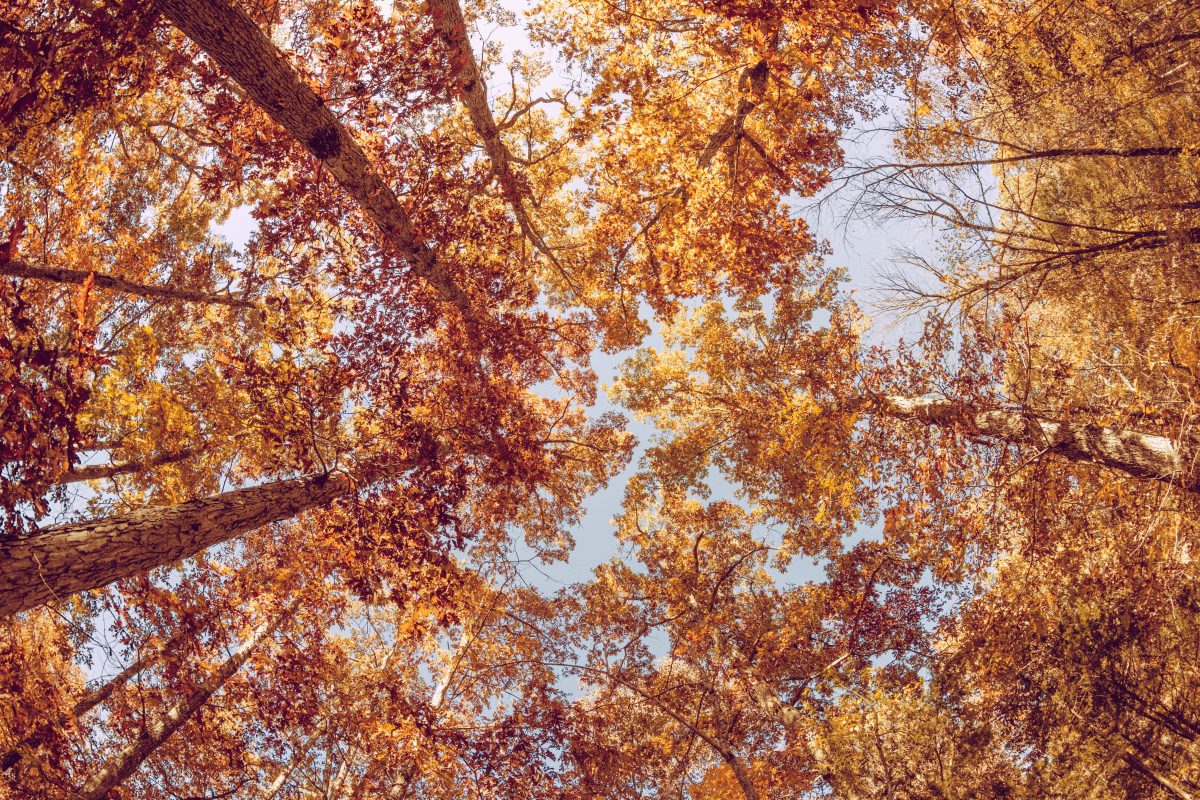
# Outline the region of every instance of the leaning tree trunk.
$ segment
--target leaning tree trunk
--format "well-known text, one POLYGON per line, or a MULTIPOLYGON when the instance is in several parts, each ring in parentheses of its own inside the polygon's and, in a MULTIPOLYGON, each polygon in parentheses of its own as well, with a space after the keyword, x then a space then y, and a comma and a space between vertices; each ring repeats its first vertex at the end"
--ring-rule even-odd
POLYGON ((185 448, 180 450, 138 460, 120 461, 96 465, 89 465, 72 468, 57 479, 56 484, 64 484, 115 477, 119 475, 140 472, 146 469, 181 462, 195 455, 200 451, 194 448, 185 448))
POLYGON ((103 800, 109 792, 129 778, 153 752, 196 713, 212 695, 222 687, 241 667, 263 641, 272 635, 297 607, 294 601, 286 610, 271 622, 261 626, 205 681, 158 719, 145 726, 141 735, 110 760, 74 795, 81 800, 103 800))
POLYGON ((286 479, 166 507, 151 507, 115 516, 43 528, 13 539, 0 541, 0 616, 17 612, 85 590, 100 587, 127 576, 171 563, 258 527, 288 518, 304 510, 320 507, 351 490, 352 481, 345 475, 317 475, 286 479))
MULTIPOLYGON (((474 639, 467 624, 464 624, 459 641, 449 666, 436 685, 429 704, 429 709, 434 722, 426 732, 428 739, 419 749, 436 748, 434 736, 442 707, 445 703, 449 689, 474 639)), ((414 757, 408 763, 400 779, 389 787, 386 796, 388 800, 406 800, 412 785, 418 776, 419 761, 414 757)))
POLYGON ((146 284, 130 281, 119 277, 93 271, 37 266, 21 260, 0 259, 0 275, 70 284, 82 285, 90 278, 94 286, 135 296, 142 297, 222 305, 239 308, 256 308, 255 304, 248 300, 230 295, 164 285, 146 284))
POLYGON ((427 0, 426 9, 437 31, 449 49, 456 84, 460 89, 460 98, 465 106, 475 131, 482 141, 497 178, 520 227, 526 238, 562 272, 563 267, 529 213, 525 200, 526 191, 522 187, 514 169, 511 155, 501 138, 500 130, 492 115, 487 97, 487 90, 467 34, 465 19, 458 0, 427 0))
POLYGON ((78 719, 106 701, 116 689, 125 684, 129 679, 156 664, 171 652, 182 640, 180 635, 176 635, 161 648, 153 650, 141 656, 107 682, 87 693, 73 705, 69 713, 39 725, 32 733, 8 751, 0 755, 0 771, 8 771, 19 763, 25 751, 34 750, 45 741, 55 728, 65 725, 72 719, 78 719))
POLYGON ((315 156, 380 229, 387 240, 412 269, 469 319, 471 315, 467 296, 443 266, 437 262, 435 251, 417 237, 409 218, 398 199, 346 128, 247 13, 227 0, 158 0, 157 7, 242 87, 248 96, 315 156))
POLYGON ((327 725, 327 720, 323 720, 317 727, 303 742, 288 763, 278 774, 265 791, 264 800, 273 800, 280 792, 318 738, 324 734, 324 730, 327 725))
POLYGON ((1195 491, 1198 487, 1195 462, 1200 453, 1186 442, 1155 434, 1073 421, 1061 421, 1018 411, 980 408, 969 403, 935 398, 917 398, 889 395, 875 399, 858 401, 865 411, 890 417, 916 420, 931 425, 956 428, 973 440, 991 441, 1034 448, 1074 461, 1107 467, 1133 476, 1154 479, 1195 491))

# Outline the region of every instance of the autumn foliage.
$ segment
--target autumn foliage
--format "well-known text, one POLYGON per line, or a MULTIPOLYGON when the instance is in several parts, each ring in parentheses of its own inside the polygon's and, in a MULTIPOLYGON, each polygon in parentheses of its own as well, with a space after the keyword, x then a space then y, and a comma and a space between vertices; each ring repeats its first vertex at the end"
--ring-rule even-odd
POLYGON ((0 686, 0 799, 645 799, 1189 798, 1200 796, 1200 533, 1197 529, 1200 209, 1199 8, 1166 0, 637 0, 546 0, 523 7, 476 1, 13 0, 0 9, 0 686), (883 299, 861 293, 828 226, 829 210, 930 233, 876 276, 883 299))

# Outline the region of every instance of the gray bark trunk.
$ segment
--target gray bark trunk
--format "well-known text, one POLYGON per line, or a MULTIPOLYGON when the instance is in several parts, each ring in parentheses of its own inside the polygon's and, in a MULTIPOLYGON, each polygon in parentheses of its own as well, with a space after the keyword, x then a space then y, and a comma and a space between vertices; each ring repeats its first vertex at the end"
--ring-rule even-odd
POLYGON ((470 309, 467 296, 437 259, 434 251, 418 239, 409 218, 392 190, 383 180, 353 137, 249 15, 226 0, 157 0, 158 9, 232 77, 256 104, 311 152, 381 230, 388 242, 413 270, 469 319, 470 309))
POLYGON ((344 475, 296 477, 165 507, 151 507, 115 516, 44 528, 14 539, 0 541, 0 616, 14 613, 82 591, 107 585, 115 580, 180 560, 240 534, 325 504, 350 490, 352 482, 344 475))
POLYGON ((109 792, 129 778, 153 752, 196 713, 212 695, 222 687, 241 667, 263 641, 271 636, 296 608, 295 603, 271 622, 261 626, 206 680, 160 718, 146 725, 141 735, 127 746, 87 781, 76 796, 82 800, 103 800, 109 792))
POLYGON ((182 450, 145 459, 75 467, 58 479, 57 484, 65 484, 90 480, 98 480, 141 471, 150 468, 180 462, 195 455, 198 451, 193 448, 186 448, 182 450))
POLYGON ((37 266, 24 261, 0 259, 0 274, 19 278, 50 281, 60 283, 82 285, 91 275, 94 286, 135 296, 222 305, 238 308, 256 308, 255 304, 247 300, 224 294, 180 288, 168 285, 143 284, 110 275, 83 270, 37 266))
POLYGON ((866 402, 869 412, 899 418, 911 419, 932 425, 957 428, 973 440, 990 440, 1035 448, 1073 461, 1098 465, 1121 471, 1134 476, 1159 480, 1193 491, 1197 489, 1193 448, 1164 436, 1125 429, 1051 419, 1017 411, 986 409, 955 401, 933 398, 916 398, 890 395, 866 402))
POLYGON ((176 647, 181 640, 177 634, 160 649, 151 651, 143 655, 102 685, 85 694, 72 708, 70 714, 42 724, 31 734, 11 749, 0 756, 0 771, 8 771, 18 764, 26 750, 35 749, 43 743, 55 727, 68 724, 71 719, 78 719, 106 701, 118 687, 123 686, 129 679, 156 664, 176 647))

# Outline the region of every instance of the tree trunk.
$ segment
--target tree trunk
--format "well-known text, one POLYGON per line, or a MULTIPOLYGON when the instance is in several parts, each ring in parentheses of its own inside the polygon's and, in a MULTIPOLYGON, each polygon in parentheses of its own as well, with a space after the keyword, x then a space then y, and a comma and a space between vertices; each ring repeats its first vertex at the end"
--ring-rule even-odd
POLYGON ((1195 800, 1196 796, 1171 776, 1158 771, 1145 762, 1131 747, 1121 758, 1133 768, 1146 776, 1178 800, 1195 800))
POLYGON ((969 404, 945 399, 917 398, 891 395, 859 402, 866 412, 919 421, 931 425, 957 428, 973 440, 991 440, 1003 443, 1031 447, 1074 461, 1107 467, 1133 476, 1155 479, 1193 491, 1198 489, 1195 467, 1196 453, 1187 445, 1164 436, 1079 422, 1060 421, 1017 411, 985 409, 969 404))
POLYGON ((0 771, 8 771, 19 763, 25 750, 36 749, 56 727, 67 724, 71 719, 79 719, 108 699, 117 688, 125 684, 131 678, 157 663, 173 650, 181 641, 180 635, 176 635, 161 648, 144 654, 104 684, 87 693, 73 706, 69 715, 64 715, 52 721, 48 721, 37 727, 34 732, 8 751, 0 755, 0 771))
POLYGON ((501 138, 499 129, 492 115, 487 98, 487 90, 467 34, 465 20, 458 0, 428 0, 426 8, 435 28, 449 49, 455 73, 454 78, 474 129, 482 141, 500 185, 523 233, 532 243, 566 278, 565 270, 549 246, 528 212, 524 199, 526 193, 520 184, 514 170, 510 153, 501 138))
POLYGON ((257 308, 254 303, 231 295, 180 288, 168 285, 142 284, 114 276, 90 271, 36 266, 20 260, 0 259, 0 275, 70 284, 83 285, 90 275, 94 286, 136 296, 223 305, 239 308, 257 308))
POLYGON ((151 507, 115 516, 43 528, 17 538, 0 541, 0 617, 85 590, 101 587, 119 579, 185 558, 237 535, 323 505, 352 489, 350 479, 343 475, 317 475, 286 479, 166 507, 151 507))
POLYGON ((67 472, 57 480, 58 485, 91 480, 97 480, 114 477, 118 475, 139 472, 145 469, 179 462, 191 457, 198 452, 195 448, 186 448, 181 450, 144 459, 104 464, 75 467, 67 472))
POLYGON ((860 795, 847 787, 835 785, 832 767, 829 757, 814 730, 814 721, 807 718, 797 709, 779 699, 774 689, 754 676, 748 667, 743 671, 742 680, 761 712, 777 721, 785 728, 790 730, 802 742, 810 757, 815 770, 835 791, 835 795, 846 800, 857 800, 860 795))
POLYGON ((158 0, 157 7, 242 87, 249 97, 314 155, 380 229, 391 246, 409 263, 411 269, 470 319, 470 306, 466 295, 436 258, 435 251, 417 238, 409 218, 392 189, 382 179, 353 137, 249 15, 226 0, 158 0))
POLYGON ((259 645, 272 634, 297 609, 294 601, 286 610, 271 622, 261 626, 218 668, 216 672, 157 720, 145 726, 141 735, 127 746, 87 781, 75 796, 82 800, 103 800, 109 792, 130 777, 153 752, 196 713, 212 695, 222 687, 241 667, 259 645))
MULTIPOLYGON (((449 689, 474 638, 469 629, 469 625, 464 624, 457 647, 449 665, 436 685, 428 707, 432 713, 434 723, 428 731, 429 740, 420 744, 418 751, 428 749, 436 749, 436 742, 433 738, 436 732, 436 726, 449 689)), ((406 800, 418 772, 418 763, 415 756, 408 764, 400 779, 389 787, 386 796, 389 800, 406 800)), ((364 786, 360 782, 359 791, 364 786)))
POLYGON ((327 721, 322 721, 311 734, 304 741, 288 763, 267 788, 265 794, 265 800, 273 800, 284 786, 318 738, 323 735, 327 721))

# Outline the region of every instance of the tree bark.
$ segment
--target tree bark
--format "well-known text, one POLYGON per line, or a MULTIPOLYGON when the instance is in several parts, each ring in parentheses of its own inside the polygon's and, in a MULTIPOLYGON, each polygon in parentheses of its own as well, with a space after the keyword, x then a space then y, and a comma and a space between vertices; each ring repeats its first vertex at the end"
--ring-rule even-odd
POLYGON ((25 750, 38 748, 55 727, 65 725, 72 719, 79 719, 108 699, 117 688, 125 684, 131 678, 159 662, 179 644, 181 638, 177 634, 160 649, 153 650, 141 656, 104 684, 87 693, 73 706, 69 715, 63 715, 52 721, 48 721, 37 727, 34 732, 8 751, 0 755, 0 771, 8 771, 19 763, 25 750))
POLYGON ((181 450, 140 460, 121 461, 105 464, 74 467, 57 480, 58 485, 91 480, 97 480, 114 477, 118 475, 139 472, 145 469, 180 462, 195 455, 198 451, 194 448, 186 448, 181 450))
POLYGON ((1193 448, 1165 436, 1080 422, 1061 421, 1017 411, 981 408, 967 403, 937 398, 918 398, 889 395, 859 402, 865 411, 890 417, 916 420, 930 425, 958 428, 969 438, 979 441, 993 441, 1036 448, 1073 461, 1107 467, 1133 476, 1158 480, 1192 491, 1198 490, 1193 448))
POLYGON ((256 104, 311 152, 381 230, 386 240, 414 271, 469 319, 470 307, 467 295, 438 261, 434 250, 418 239, 407 213, 349 132, 249 15, 226 0, 157 0, 158 9, 232 77, 256 104))
POLYGON ((238 308, 257 308, 253 302, 230 295, 175 287, 168 285, 158 285, 138 283, 114 276, 92 271, 37 266, 21 260, 0 259, 0 274, 19 278, 50 281, 60 283, 82 285, 90 276, 95 287, 122 292, 134 296, 222 305, 238 308))
POLYGON ((141 735, 108 762, 86 782, 76 795, 81 800, 103 800, 109 792, 129 778, 153 752, 196 713, 212 695, 222 687, 241 667, 263 641, 272 635, 297 607, 294 601, 288 608, 271 622, 260 626, 209 678, 158 719, 146 725, 141 735))
POLYGON ((167 507, 152 507, 110 517, 44 528, 14 539, 0 541, 0 616, 18 612, 80 591, 101 587, 121 578, 183 559, 211 546, 267 524, 292 517, 299 512, 324 505, 350 490, 353 482, 344 475, 309 475, 236 490, 167 507))

